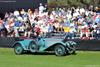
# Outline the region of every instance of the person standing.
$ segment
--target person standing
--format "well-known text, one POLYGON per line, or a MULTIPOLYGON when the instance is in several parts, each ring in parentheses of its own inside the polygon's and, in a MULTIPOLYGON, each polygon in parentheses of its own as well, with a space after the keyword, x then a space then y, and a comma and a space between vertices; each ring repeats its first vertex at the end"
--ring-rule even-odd
POLYGON ((43 3, 40 3, 39 10, 39 14, 41 15, 45 9, 45 7, 41 4, 43 3))

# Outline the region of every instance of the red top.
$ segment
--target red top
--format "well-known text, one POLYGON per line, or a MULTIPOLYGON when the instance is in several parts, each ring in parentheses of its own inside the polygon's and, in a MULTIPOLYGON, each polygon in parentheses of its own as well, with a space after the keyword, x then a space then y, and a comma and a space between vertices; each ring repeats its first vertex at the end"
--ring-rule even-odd
POLYGON ((84 33, 89 32, 89 29, 88 28, 84 28, 83 27, 82 32, 86 32, 84 33))

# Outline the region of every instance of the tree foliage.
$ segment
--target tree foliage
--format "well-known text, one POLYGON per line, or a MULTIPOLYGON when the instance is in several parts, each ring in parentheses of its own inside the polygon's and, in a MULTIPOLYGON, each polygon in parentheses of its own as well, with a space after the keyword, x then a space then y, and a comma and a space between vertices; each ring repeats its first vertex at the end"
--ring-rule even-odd
POLYGON ((96 6, 100 6, 100 0, 48 0, 48 5, 53 7, 58 6, 82 6, 80 7, 85 6, 90 6, 91 5, 96 6))

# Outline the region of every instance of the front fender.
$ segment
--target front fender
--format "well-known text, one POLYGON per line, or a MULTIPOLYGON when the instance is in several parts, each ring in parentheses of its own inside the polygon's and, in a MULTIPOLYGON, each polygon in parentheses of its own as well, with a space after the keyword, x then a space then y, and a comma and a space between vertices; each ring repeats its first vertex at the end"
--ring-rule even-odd
POLYGON ((65 43, 69 46, 70 45, 75 45, 73 46, 77 45, 77 43, 73 41, 68 41, 65 43))
POLYGON ((58 42, 53 45, 57 44, 60 44, 64 46, 66 46, 66 43, 60 42, 58 42))

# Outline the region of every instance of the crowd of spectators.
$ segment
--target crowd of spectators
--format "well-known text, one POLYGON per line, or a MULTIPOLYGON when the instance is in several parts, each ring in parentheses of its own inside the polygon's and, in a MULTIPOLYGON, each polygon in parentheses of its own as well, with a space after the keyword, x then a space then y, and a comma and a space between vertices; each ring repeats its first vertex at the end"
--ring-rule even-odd
POLYGON ((83 8, 74 8, 74 7, 66 9, 64 8, 58 8, 54 9, 51 11, 47 11, 47 8, 43 6, 42 5, 42 4, 39 5, 41 6, 33 11, 30 9, 29 8, 26 12, 23 8, 21 11, 15 10, 13 13, 9 12, 11 13, 6 13, 4 19, 0 19, 0 36, 15 37, 26 36, 24 37, 39 36, 41 33, 56 32, 54 33, 58 32, 62 32, 66 33, 67 37, 70 39, 80 38, 81 39, 99 39, 100 37, 100 13, 92 12, 94 11, 83 8))

